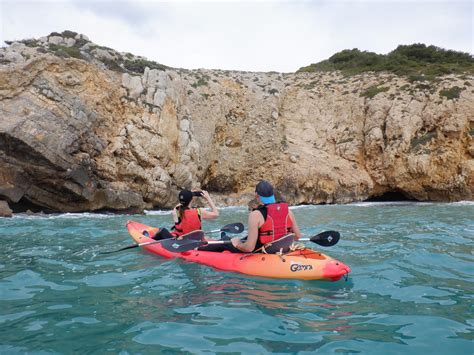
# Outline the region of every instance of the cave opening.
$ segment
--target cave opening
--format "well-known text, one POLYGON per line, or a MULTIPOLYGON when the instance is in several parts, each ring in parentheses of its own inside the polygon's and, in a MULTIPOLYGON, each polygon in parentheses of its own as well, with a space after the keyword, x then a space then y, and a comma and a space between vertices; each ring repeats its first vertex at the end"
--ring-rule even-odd
POLYGON ((383 194, 378 196, 374 196, 370 198, 365 200, 364 202, 393 202, 414 201, 419 201, 417 200, 406 196, 403 192, 395 190, 393 191, 389 191, 383 194))
POLYGON ((58 211, 42 206, 36 204, 23 197, 17 202, 16 203, 12 202, 8 202, 8 204, 13 213, 24 213, 29 211, 33 213, 54 213, 58 212, 58 211))

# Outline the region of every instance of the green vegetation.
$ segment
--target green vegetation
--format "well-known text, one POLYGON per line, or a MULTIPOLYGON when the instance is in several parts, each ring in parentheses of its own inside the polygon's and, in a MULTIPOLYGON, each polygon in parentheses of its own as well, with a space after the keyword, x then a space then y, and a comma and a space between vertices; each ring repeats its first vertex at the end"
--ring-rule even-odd
POLYGON ((66 30, 62 32, 61 35, 64 38, 75 38, 78 34, 77 32, 69 31, 70 30, 66 30))
POLYGON ((389 89, 389 87, 385 87, 376 85, 374 85, 368 88, 360 94, 361 97, 365 97, 370 99, 382 92, 388 91, 389 89))
POLYGON ((133 60, 129 60, 127 59, 123 61, 123 66, 128 70, 132 72, 143 74, 145 70, 146 66, 147 67, 151 69, 164 70, 168 69, 168 67, 162 64, 156 63, 156 62, 143 59, 133 60))
POLYGON ((439 94, 440 94, 440 96, 445 97, 449 100, 458 99, 460 96, 460 94, 463 89, 457 86, 454 86, 454 87, 447 89, 441 90, 439 94))
POLYGON ((117 72, 122 73, 126 72, 126 70, 120 66, 120 64, 116 61, 103 58, 105 59, 101 59, 102 63, 110 70, 117 72))
POLYGON ((201 78, 198 79, 197 82, 196 82, 190 85, 194 88, 196 88, 200 86, 207 86, 208 84, 207 80, 206 79, 201 77, 201 78))
MULTIPOLYGON (((93 51, 95 49, 100 49, 108 51, 108 50, 113 51, 114 51, 114 50, 108 47, 104 46, 97 45, 93 44, 95 45, 90 45, 88 49, 90 50, 88 51, 93 51)), ((130 58, 127 55, 125 56, 128 58, 130 58)), ((133 57, 134 56, 130 57, 133 58, 133 57)))
POLYGON ((400 45, 393 51, 385 55, 364 51, 358 49, 344 50, 335 54, 328 59, 305 67, 300 68, 297 72, 322 72, 339 70, 346 75, 354 75, 370 71, 377 72, 385 71, 409 77, 410 81, 432 80, 438 76, 448 74, 474 73, 474 59, 472 55, 467 53, 444 49, 434 46, 427 46, 424 44, 415 44, 411 45, 400 45))
POLYGON ((56 55, 60 57, 66 58, 71 57, 79 59, 84 59, 80 52, 80 50, 76 47, 68 47, 59 45, 51 44, 49 46, 49 50, 53 52, 56 55))
POLYGON ((310 90, 314 88, 318 83, 318 81, 314 80, 310 82, 310 83, 302 85, 300 83, 299 86, 306 90, 310 90))
POLYGON ((20 42, 22 43, 29 47, 39 47, 41 45, 39 41, 35 39, 27 39, 20 42))

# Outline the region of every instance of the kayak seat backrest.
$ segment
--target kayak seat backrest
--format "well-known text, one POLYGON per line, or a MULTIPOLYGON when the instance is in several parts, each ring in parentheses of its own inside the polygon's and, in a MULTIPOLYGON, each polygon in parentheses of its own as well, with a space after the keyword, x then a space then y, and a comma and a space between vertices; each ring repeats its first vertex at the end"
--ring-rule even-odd
POLYGON ((281 253, 279 252, 286 253, 290 251, 290 247, 294 241, 295 239, 295 234, 289 234, 279 238, 279 239, 266 244, 263 247, 266 253, 270 254, 281 253))

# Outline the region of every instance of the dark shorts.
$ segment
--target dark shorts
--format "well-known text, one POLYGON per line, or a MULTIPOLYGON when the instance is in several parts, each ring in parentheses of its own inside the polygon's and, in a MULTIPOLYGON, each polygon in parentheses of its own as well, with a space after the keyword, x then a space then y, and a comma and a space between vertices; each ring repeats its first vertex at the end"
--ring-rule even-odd
POLYGON ((173 235, 165 228, 161 228, 158 233, 153 236, 152 239, 157 240, 161 240, 166 239, 173 238, 173 235))
POLYGON ((202 251, 221 252, 225 251, 229 251, 233 253, 241 253, 243 252, 236 248, 231 244, 211 244, 213 245, 202 246, 204 247, 199 247, 198 250, 202 251))

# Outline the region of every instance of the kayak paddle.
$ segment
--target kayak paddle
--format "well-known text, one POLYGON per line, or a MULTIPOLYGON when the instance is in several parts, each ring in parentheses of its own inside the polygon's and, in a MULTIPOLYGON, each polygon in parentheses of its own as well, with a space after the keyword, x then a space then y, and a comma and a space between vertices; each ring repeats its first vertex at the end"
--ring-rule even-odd
MULTIPOLYGON (((231 240, 210 241, 185 239, 181 240, 171 239, 167 239, 162 242, 163 248, 171 252, 183 252, 191 250, 202 246, 218 244, 232 244, 231 240)), ((297 241, 310 241, 315 243, 321 246, 327 247, 332 246, 338 243, 340 237, 340 233, 336 231, 326 231, 308 238, 301 238, 297 241)))
POLYGON ((302 238, 299 240, 304 241, 308 241, 308 240, 317 244, 324 247, 329 247, 334 245, 337 244, 340 238, 340 233, 336 231, 325 231, 315 235, 308 239, 309 238, 302 238))
MULTIPOLYGON (((153 244, 160 243, 169 239, 161 239, 163 240, 158 240, 147 242, 130 245, 117 250, 102 252, 99 253, 101 254, 108 254, 117 252, 129 249, 140 247, 153 244)), ((202 240, 204 237, 204 232, 200 230, 196 231, 194 231, 182 236, 183 237, 188 238, 191 240, 197 240, 195 241, 202 240)), ((173 239, 174 241, 174 238, 170 238, 173 239)))
MULTIPOLYGON (((200 230, 191 232, 179 237, 181 238, 185 238, 185 240, 193 240, 198 241, 203 239, 205 233, 225 232, 230 233, 235 233, 235 234, 243 232, 244 227, 242 223, 232 223, 227 225, 226 225, 220 229, 205 232, 200 230)), ((160 243, 168 239, 162 239, 164 240, 159 240, 130 245, 117 250, 102 252, 99 254, 108 254, 144 246, 153 244, 160 243)), ((176 240, 173 237, 172 240, 176 240)))

